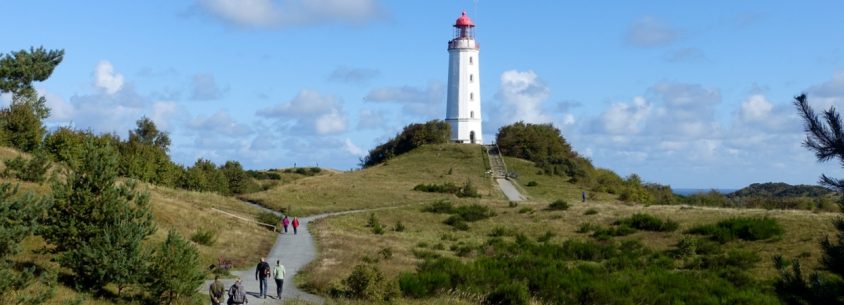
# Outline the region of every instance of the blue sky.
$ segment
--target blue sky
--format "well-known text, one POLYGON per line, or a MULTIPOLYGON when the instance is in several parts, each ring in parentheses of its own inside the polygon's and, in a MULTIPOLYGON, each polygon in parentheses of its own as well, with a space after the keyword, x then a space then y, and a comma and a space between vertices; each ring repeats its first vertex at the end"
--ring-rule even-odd
POLYGON ((736 188, 755 182, 815 183, 821 173, 844 176, 837 162, 818 164, 811 153, 800 146, 803 129, 790 100, 805 91, 815 107, 844 106, 844 21, 841 1, 709 1, 696 3, 669 1, 498 1, 440 0, 416 1, 346 0, 225 0, 157 1, 4 1, 4 33, 0 53, 37 46, 65 49, 65 59, 49 80, 36 85, 53 110, 48 126, 69 126, 125 136, 140 116, 150 117, 173 137, 171 156, 178 162, 190 165, 199 157, 214 161, 237 160, 252 169, 310 165, 347 169, 357 167, 358 158, 408 124, 445 117, 446 43, 452 36, 451 26, 464 8, 478 25, 485 138, 491 141, 499 127, 520 120, 536 123, 553 122, 577 151, 604 167, 625 175, 638 172, 644 180, 685 188, 736 188))

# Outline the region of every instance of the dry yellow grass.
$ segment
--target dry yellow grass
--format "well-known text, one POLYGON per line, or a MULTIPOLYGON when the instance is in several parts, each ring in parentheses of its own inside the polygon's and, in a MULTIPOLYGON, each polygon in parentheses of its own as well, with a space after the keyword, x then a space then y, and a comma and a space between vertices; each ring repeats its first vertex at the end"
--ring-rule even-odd
POLYGON ((424 146, 404 155, 399 156, 385 163, 365 170, 349 172, 330 172, 324 175, 305 178, 263 192, 246 195, 244 198, 277 210, 290 209, 290 214, 300 216, 329 212, 401 205, 429 201, 442 195, 412 191, 413 187, 419 184, 451 182, 460 186, 468 179, 476 186, 480 194, 488 197, 502 198, 500 192, 491 188, 491 178, 484 174, 485 166, 481 155, 484 149, 479 145, 467 145, 447 144, 424 146))

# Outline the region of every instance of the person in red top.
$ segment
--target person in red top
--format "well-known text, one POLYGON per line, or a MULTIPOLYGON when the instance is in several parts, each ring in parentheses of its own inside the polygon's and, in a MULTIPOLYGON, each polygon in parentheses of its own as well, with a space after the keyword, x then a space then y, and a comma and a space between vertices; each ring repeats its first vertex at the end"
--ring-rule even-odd
POLYGON ((294 217, 293 221, 292 222, 293 229, 294 231, 294 235, 297 234, 297 230, 299 226, 299 221, 297 217, 294 217))

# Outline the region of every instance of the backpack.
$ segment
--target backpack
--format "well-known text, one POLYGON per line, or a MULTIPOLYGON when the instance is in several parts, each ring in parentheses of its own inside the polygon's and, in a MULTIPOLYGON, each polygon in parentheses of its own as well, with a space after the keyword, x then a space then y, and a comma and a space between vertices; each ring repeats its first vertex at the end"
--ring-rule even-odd
POLYGON ((234 285, 233 285, 230 290, 230 303, 233 304, 244 304, 245 302, 245 293, 244 293, 240 290, 238 286, 234 285))
POLYGON ((264 262, 263 262, 258 265, 259 270, 259 274, 263 277, 269 277, 271 274, 271 269, 268 263, 264 262))

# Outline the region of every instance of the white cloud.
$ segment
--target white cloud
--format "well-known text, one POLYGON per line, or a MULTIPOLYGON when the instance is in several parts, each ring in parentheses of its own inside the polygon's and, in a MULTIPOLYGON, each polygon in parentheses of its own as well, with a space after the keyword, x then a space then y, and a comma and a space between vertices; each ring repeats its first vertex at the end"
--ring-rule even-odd
POLYGON ((166 130, 170 129, 170 120, 180 114, 182 111, 175 102, 165 101, 155 101, 152 106, 152 114, 150 118, 156 123, 159 129, 166 130))
POLYGON ((367 152, 362 149, 356 145, 348 138, 346 138, 344 144, 344 150, 350 154, 355 156, 358 157, 363 157, 367 155, 367 152))
POLYGON ((499 90, 495 97, 502 102, 502 113, 507 117, 503 120, 508 122, 523 121, 530 123, 546 123, 551 122, 551 117, 546 114, 547 112, 543 110, 543 105, 550 95, 550 91, 537 75, 534 71, 524 71, 510 70, 502 73, 500 77, 500 83, 499 90))
POLYGON ((756 122, 766 120, 771 113, 773 106, 770 102, 768 102, 764 95, 758 94, 754 94, 741 104, 740 115, 741 119, 748 122, 756 122))
POLYGON ((124 78, 122 74, 116 73, 114 71, 114 67, 110 61, 104 60, 98 62, 95 68, 94 75, 94 86, 101 89, 111 96, 123 88, 124 82, 124 78))
POLYGON ((327 95, 322 95, 318 91, 305 89, 300 91, 294 98, 287 102, 271 107, 266 108, 259 110, 256 114, 264 117, 277 119, 278 124, 283 127, 297 132, 314 133, 321 135, 337 133, 346 131, 348 123, 347 117, 336 97, 327 95))
POLYGON ((338 107, 336 98, 333 96, 327 96, 321 95, 318 91, 307 89, 303 89, 294 98, 287 102, 276 106, 262 109, 258 111, 258 115, 266 117, 282 117, 294 115, 310 115, 326 113, 338 107))
POLYGON ((411 86, 391 87, 377 88, 370 91, 364 98, 365 101, 373 102, 398 103, 402 105, 403 112, 406 114, 423 116, 427 118, 444 116, 445 108, 446 90, 444 84, 439 82, 430 82, 427 87, 423 88, 411 86))
POLYGON ((678 39, 680 35, 679 32, 663 22, 651 16, 647 16, 636 20, 633 22, 628 30, 626 37, 626 42, 631 45, 639 47, 651 47, 667 45, 678 39))
POLYGON ((335 109, 333 109, 332 112, 319 116, 314 122, 314 127, 317 133, 322 135, 327 134, 345 132, 347 124, 347 119, 342 115, 335 109))
POLYGON ((72 119, 74 115, 75 110, 73 105, 65 100, 57 94, 47 91, 43 89, 38 89, 38 94, 45 97, 47 106, 50 108, 50 117, 46 120, 51 121, 55 121, 66 122, 72 119))
POLYGON ((341 67, 338 67, 329 75, 328 80, 331 81, 344 83, 357 84, 365 83, 370 80, 379 76, 380 72, 374 69, 341 67))
POLYGON ((217 83, 213 75, 209 74, 195 74, 192 79, 192 94, 191 98, 195 100, 215 100, 220 98, 227 89, 221 88, 217 83))
POLYGON ((269 0, 198 0, 200 7, 214 16, 232 24, 246 27, 269 28, 292 26, 305 26, 337 23, 346 24, 362 24, 373 20, 382 15, 382 9, 376 0, 281 0, 277 1, 269 0))
POLYGON ((221 110, 209 117, 198 116, 192 120, 189 124, 190 127, 195 130, 200 131, 200 134, 216 134, 233 137, 238 137, 248 135, 252 133, 252 130, 246 125, 236 121, 225 112, 221 110))
POLYGON ((844 107, 844 70, 833 75, 831 79, 820 84, 808 88, 807 93, 809 101, 813 106, 825 109, 831 106, 841 109, 844 107))
POLYGON ((374 129, 378 128, 383 127, 386 122, 385 116, 383 112, 369 109, 365 109, 360 111, 358 118, 358 122, 357 129, 374 129))
POLYGON ((651 106, 643 97, 635 97, 631 103, 614 103, 601 115, 600 120, 603 129, 610 134, 634 134, 639 133, 644 126, 646 120, 650 114, 651 106))

